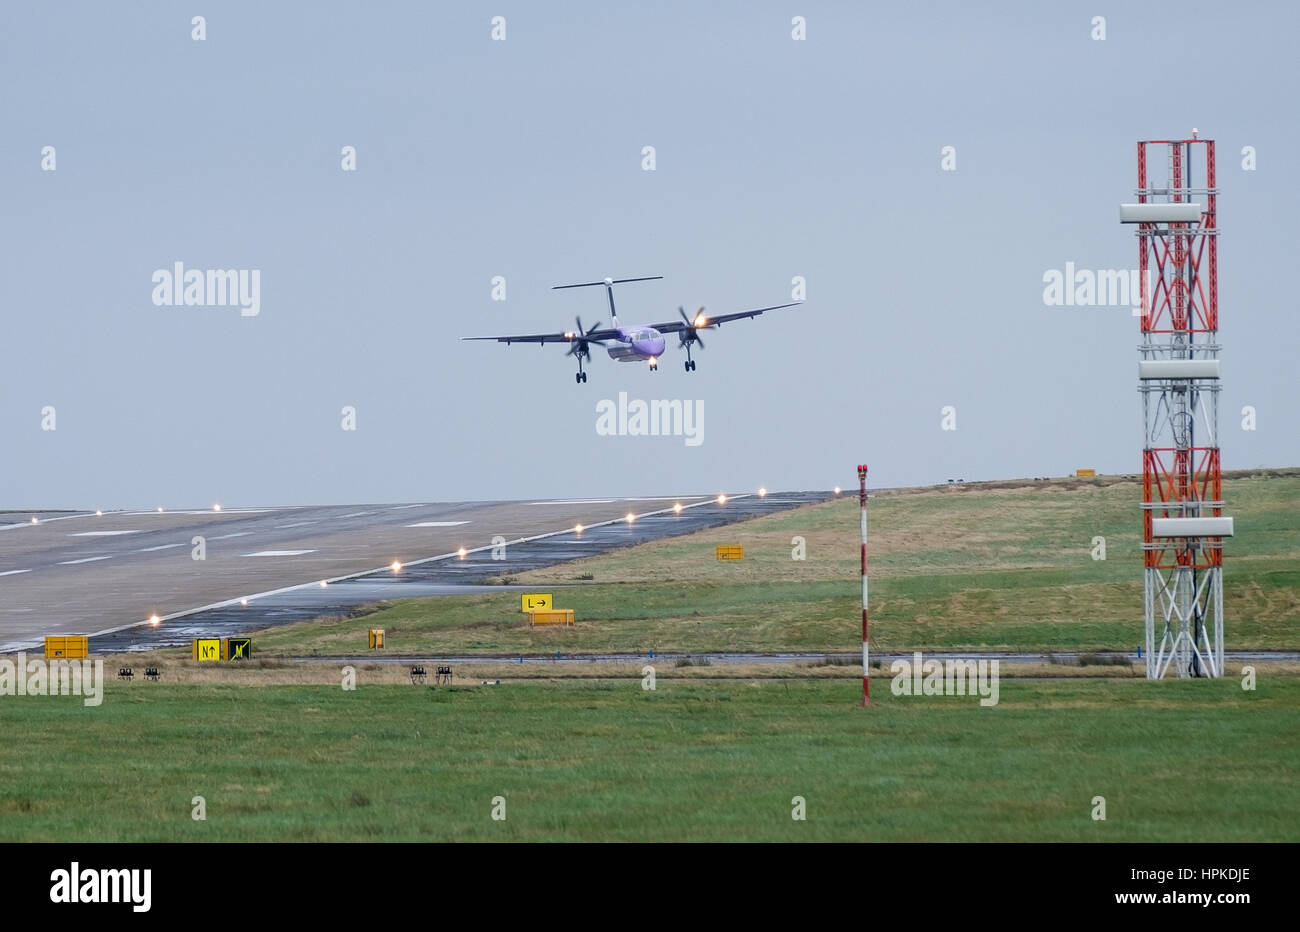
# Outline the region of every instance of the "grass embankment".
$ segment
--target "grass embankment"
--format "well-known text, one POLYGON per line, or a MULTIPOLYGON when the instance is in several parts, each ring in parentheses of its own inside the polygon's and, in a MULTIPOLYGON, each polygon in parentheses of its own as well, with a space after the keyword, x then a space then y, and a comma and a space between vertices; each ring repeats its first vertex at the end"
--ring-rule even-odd
MULTIPOLYGON (((256 636, 258 653, 331 654, 364 652, 367 627, 384 627, 388 653, 671 651, 853 650, 860 644, 857 496, 837 500, 518 575, 513 580, 554 592, 558 606, 575 608, 578 625, 571 629, 529 629, 513 591, 402 601, 364 618, 316 621, 271 629, 256 636), (744 562, 716 562, 715 545, 744 544, 744 562), (796 536, 804 540, 805 560, 792 559, 796 536)), ((1132 480, 1102 479, 1015 484, 993 483, 879 494, 871 502, 872 645, 878 650, 969 649, 1128 651, 1139 646, 1142 631, 1138 511, 1140 485, 1132 480), (1105 537, 1106 560, 1093 560, 1094 537, 1105 537)), ((1224 492, 1238 535, 1226 542, 1225 605, 1228 645, 1234 649, 1296 648, 1300 612, 1300 475, 1228 478, 1224 492)))

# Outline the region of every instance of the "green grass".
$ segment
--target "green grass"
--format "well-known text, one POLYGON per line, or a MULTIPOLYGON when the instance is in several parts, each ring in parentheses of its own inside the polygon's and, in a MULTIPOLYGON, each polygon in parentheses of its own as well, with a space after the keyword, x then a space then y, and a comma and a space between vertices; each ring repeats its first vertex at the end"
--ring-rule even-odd
MULTIPOLYGON (((518 574, 518 581, 555 593, 557 606, 574 608, 578 624, 573 630, 529 629, 514 591, 403 601, 365 619, 292 625, 257 634, 260 653, 331 654, 365 650, 367 627, 385 628, 388 653, 500 652, 853 650, 859 643, 858 506, 854 496, 695 534, 651 543, 548 569, 518 574), (716 563, 712 548, 721 543, 743 543, 747 559, 738 563, 716 563), (806 560, 790 559, 794 536, 805 538, 806 560)), ((1019 488, 968 486, 880 496, 871 501, 872 642, 879 649, 1133 650, 1141 641, 1141 581, 1137 482, 1051 482, 1019 488), (1090 556, 1094 536, 1106 537, 1106 560, 1090 556)), ((1225 579, 1226 642, 1233 650, 1300 647, 1300 475, 1227 479, 1224 494, 1239 535, 1226 542, 1225 579)))
POLYGON ((89 710, 74 698, 1 699, 0 728, 16 740, 0 766, 0 841, 730 840, 905 841, 1230 841, 1299 840, 1300 680, 1265 676, 1256 692, 1242 692, 1238 681, 1003 681, 999 706, 982 709, 973 698, 895 698, 885 677, 873 681, 874 709, 856 709, 857 680, 688 683, 661 675, 655 692, 642 691, 639 679, 604 683, 514 683, 479 688, 369 687, 259 687, 108 684, 104 705, 89 710), (806 798, 808 821, 790 820, 793 796, 806 798), (191 799, 206 797, 207 821, 191 820, 191 799), (494 796, 507 799, 507 821, 489 818, 494 796), (1106 797, 1107 821, 1091 820, 1092 798, 1106 797))

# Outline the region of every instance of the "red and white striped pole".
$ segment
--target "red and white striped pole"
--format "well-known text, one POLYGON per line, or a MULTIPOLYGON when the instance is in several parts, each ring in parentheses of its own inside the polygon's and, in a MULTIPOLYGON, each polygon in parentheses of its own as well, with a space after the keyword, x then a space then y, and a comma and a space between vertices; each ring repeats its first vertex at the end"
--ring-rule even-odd
POLYGON ((864 464, 857 467, 860 484, 861 540, 862 613, 862 644, 863 690, 862 707, 871 706, 869 696, 868 600, 868 570, 867 496, 866 481, 868 466, 864 464))

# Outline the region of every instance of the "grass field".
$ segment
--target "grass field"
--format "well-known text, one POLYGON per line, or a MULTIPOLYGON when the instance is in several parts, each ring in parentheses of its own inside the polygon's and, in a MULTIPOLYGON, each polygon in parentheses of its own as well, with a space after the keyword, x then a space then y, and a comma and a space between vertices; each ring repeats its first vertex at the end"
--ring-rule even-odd
POLYGON ((855 708, 859 687, 852 681, 675 682, 661 678, 655 692, 642 691, 640 681, 516 683, 487 687, 368 686, 363 674, 359 687, 109 684, 103 706, 86 709, 76 697, 0 699, 0 725, 14 744, 0 766, 0 841, 730 840, 767 841, 1149 840, 1224 841, 1300 840, 1300 678, 1262 677, 1257 692, 1243 692, 1237 680, 1148 682, 1139 680, 1003 682, 998 706, 982 709, 974 698, 894 697, 883 679, 873 710, 855 708), (791 820, 793 796, 806 799, 807 821, 791 820), (195 795, 206 798, 206 822, 190 818, 195 795), (1106 797, 1107 820, 1091 819, 1094 796, 1106 797), (490 818, 495 796, 506 798, 506 821, 490 818))
MULTIPOLYGON (((520 575, 513 580, 555 592, 557 606, 574 608, 579 623, 574 629, 529 629, 514 591, 403 601, 366 618, 317 621, 267 630, 256 637, 259 653, 326 654, 364 651, 367 627, 385 628, 388 653, 496 652, 853 650, 859 645, 858 503, 852 494, 833 501, 520 575), (738 563, 716 563, 713 548, 720 543, 743 543, 747 559, 738 563), (791 559, 795 536, 804 538, 806 559, 791 559)), ((1138 509, 1140 485, 1132 480, 1102 479, 1029 484, 994 483, 876 495, 871 503, 872 644, 878 649, 1134 650, 1142 636, 1138 509), (1091 558, 1095 536, 1106 538, 1106 560, 1091 558)), ((1231 649, 1297 648, 1300 619, 1300 473, 1227 479, 1224 494, 1236 521, 1237 537, 1226 542, 1225 581, 1226 642, 1231 649)))

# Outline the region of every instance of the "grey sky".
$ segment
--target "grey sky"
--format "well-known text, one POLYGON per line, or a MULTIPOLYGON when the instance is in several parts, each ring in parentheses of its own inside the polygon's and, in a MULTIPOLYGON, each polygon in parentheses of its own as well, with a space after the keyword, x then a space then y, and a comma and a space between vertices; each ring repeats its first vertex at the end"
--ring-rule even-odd
POLYGON ((1136 139, 1182 137, 1194 126, 1219 145, 1224 468, 1300 463, 1295 355, 1300 328, 1287 279, 1296 261, 1296 4, 1138 4, 796 3, 353 4, 46 4, 0 10, 0 89, 6 131, 0 149, 5 364, 0 371, 0 507, 407 501, 851 486, 854 463, 869 461, 873 486, 1064 473, 1085 465, 1107 472, 1140 472, 1141 419, 1136 384, 1138 324, 1125 307, 1045 307, 1042 276, 1049 268, 1132 269, 1138 258, 1132 229, 1117 223, 1117 203, 1133 198, 1136 139), (665 275, 618 292, 623 323, 673 320, 679 303, 720 313, 788 301, 794 275, 807 278, 807 305, 708 333, 697 372, 686 374, 673 337, 658 374, 593 353, 589 383, 577 386, 563 348, 459 342, 460 336, 569 329, 576 312, 588 325, 608 318, 599 289, 550 292, 550 285, 606 277, 665 275), (244 318, 236 307, 155 307, 151 275, 179 260, 188 268, 260 269, 261 314, 244 318), (595 405, 622 391, 632 398, 704 400, 703 439, 598 436, 595 405), (1257 406, 1258 430, 1240 430, 1242 405, 1257 406), (490 300, 492 276, 507 277, 508 301, 490 300), (958 430, 940 430, 940 409, 957 406, 958 430), (356 146, 358 171, 340 170, 342 146, 356 146), (940 171, 941 148, 957 147, 957 171, 940 171), (492 15, 507 17, 507 40, 490 40, 492 15), (357 431, 340 430, 342 406, 357 407, 357 431), (207 40, 192 41, 190 16, 206 16, 207 40), (1255 146, 1259 170, 1242 171, 1240 149, 1255 146), (807 41, 791 40, 792 16, 806 17, 807 41), (45 145, 57 147, 57 171, 40 170, 45 145), (657 171, 640 170, 644 145, 656 147, 657 171), (1094 15, 1106 16, 1106 41, 1089 38, 1094 15), (57 430, 41 430, 44 406, 56 407, 57 430))

